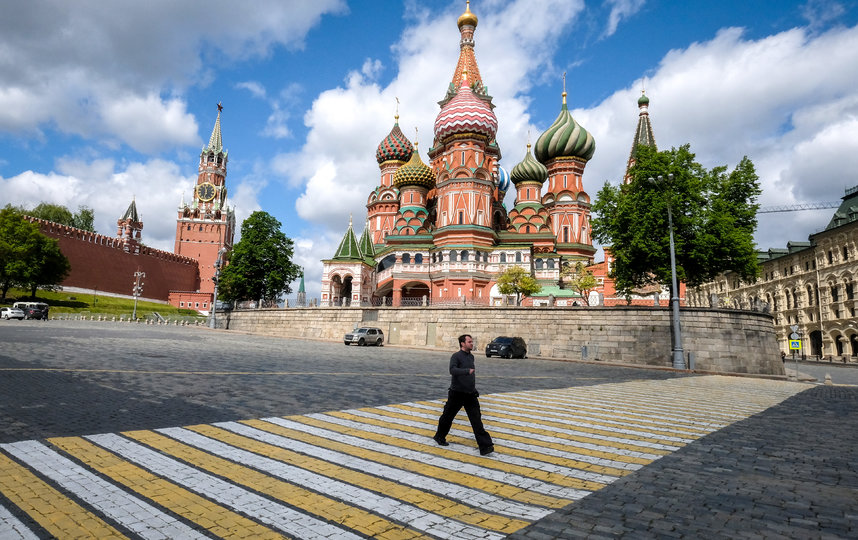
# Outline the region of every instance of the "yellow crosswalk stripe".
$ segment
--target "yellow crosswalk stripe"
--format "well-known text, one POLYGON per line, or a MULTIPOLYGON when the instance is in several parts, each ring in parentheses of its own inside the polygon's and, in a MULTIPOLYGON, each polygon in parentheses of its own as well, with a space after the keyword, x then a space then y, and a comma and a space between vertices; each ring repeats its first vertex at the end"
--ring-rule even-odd
POLYGON ((151 431, 129 431, 122 434, 157 450, 192 464, 196 467, 228 479, 233 482, 269 496, 312 514, 342 525, 348 528, 373 537, 394 540, 425 537, 420 532, 390 521, 382 517, 273 477, 249 468, 210 454, 151 431))
POLYGON ((220 428, 207 425, 197 425, 186 428, 201 434, 234 446, 314 472, 395 498, 436 514, 452 518, 490 530, 507 533, 513 532, 526 526, 529 522, 486 513, 458 502, 388 480, 370 475, 269 444, 251 439, 220 428))
POLYGON ((226 508, 159 477, 141 468, 90 442, 78 437, 48 438, 50 443, 66 452, 93 469, 160 505, 187 519, 200 525, 218 536, 227 537, 235 535, 237 531, 242 531, 242 534, 256 538, 285 538, 280 534, 271 530, 226 508))
MULTIPOLYGON (((485 467, 527 477, 560 486, 590 491, 594 491, 603 488, 604 484, 592 481, 569 477, 558 473, 543 471, 526 466, 504 463, 494 459, 457 453, 456 460, 460 462, 475 464, 485 467)), ((385 442, 400 447, 441 456, 449 455, 448 451, 429 445, 431 441, 427 436, 428 444, 421 444, 399 439, 392 440, 387 436, 365 431, 360 433, 362 438, 385 442)), ((384 427, 389 427, 384 422, 365 418, 343 412, 330 412, 329 415, 339 418, 384 427)), ((306 423, 317 420, 301 417, 296 420, 306 423)))
MULTIPOLYGON (((243 424, 271 433, 380 463, 426 476, 470 487, 518 502, 551 508, 562 508, 573 501, 569 499, 559 498, 524 490, 517 487, 453 470, 447 469, 384 453, 367 450, 354 446, 294 430, 259 420, 246 420, 243 424)), ((340 433, 360 436, 364 433, 321 422, 312 421, 309 425, 327 428, 340 433)), ((290 416, 285 418, 295 421, 303 420, 304 417, 290 416)))
MULTIPOLYGON (((625 476, 629 471, 612 467, 597 465, 576 460, 570 457, 560 458, 548 455, 539 454, 529 451, 524 451, 513 448, 503 447, 503 453, 520 457, 533 458, 545 462, 612 476, 625 476)), ((435 425, 427 420, 404 414, 399 414, 386 410, 371 408, 360 409, 360 410, 377 414, 426 424, 427 428, 421 428, 399 424, 395 425, 396 429, 428 437, 432 437, 435 431, 435 425)), ((452 435, 447 437, 448 441, 464 444, 469 444, 472 439, 452 435)), ((493 438, 498 439, 493 433, 493 438)))
POLYGON ((0 492, 14 504, 29 515, 52 536, 58 538, 125 538, 119 531, 48 484, 27 469, 0 453, 0 492))

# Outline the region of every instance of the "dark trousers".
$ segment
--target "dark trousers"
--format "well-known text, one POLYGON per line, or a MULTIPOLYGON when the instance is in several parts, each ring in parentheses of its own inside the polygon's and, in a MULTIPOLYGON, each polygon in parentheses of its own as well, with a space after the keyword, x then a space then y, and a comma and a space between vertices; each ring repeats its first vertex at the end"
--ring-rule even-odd
POLYGON ((469 419, 477 444, 481 450, 493 446, 492 438, 483 426, 478 398, 478 394, 473 394, 449 390, 448 394, 448 398, 439 421, 435 437, 439 439, 444 440, 449 432, 453 421, 455 417, 462 407, 464 407, 469 419))

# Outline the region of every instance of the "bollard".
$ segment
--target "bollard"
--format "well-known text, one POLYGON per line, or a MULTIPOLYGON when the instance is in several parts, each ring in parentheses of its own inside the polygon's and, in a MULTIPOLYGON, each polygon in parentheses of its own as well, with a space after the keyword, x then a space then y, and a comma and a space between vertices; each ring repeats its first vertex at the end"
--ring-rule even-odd
POLYGON ((825 385, 829 386, 833 385, 832 381, 831 376, 830 374, 826 373, 824 383, 825 385))

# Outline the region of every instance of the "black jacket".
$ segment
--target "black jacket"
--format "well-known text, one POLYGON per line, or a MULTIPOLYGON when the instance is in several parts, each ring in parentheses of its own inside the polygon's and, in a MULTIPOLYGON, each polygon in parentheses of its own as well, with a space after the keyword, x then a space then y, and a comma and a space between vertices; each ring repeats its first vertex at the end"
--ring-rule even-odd
POLYGON ((470 373, 470 370, 475 368, 474 356, 461 350, 452 355, 450 361, 449 369, 451 376, 451 381, 450 390, 472 394, 477 392, 475 385, 475 373, 470 373))

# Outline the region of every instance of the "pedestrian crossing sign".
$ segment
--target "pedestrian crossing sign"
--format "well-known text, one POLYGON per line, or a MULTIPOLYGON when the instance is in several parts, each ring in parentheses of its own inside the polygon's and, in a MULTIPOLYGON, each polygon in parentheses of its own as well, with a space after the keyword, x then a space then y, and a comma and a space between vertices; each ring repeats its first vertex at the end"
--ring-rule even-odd
POLYGON ((789 349, 792 350, 801 350, 801 341, 799 340, 790 340, 789 343, 789 349))

